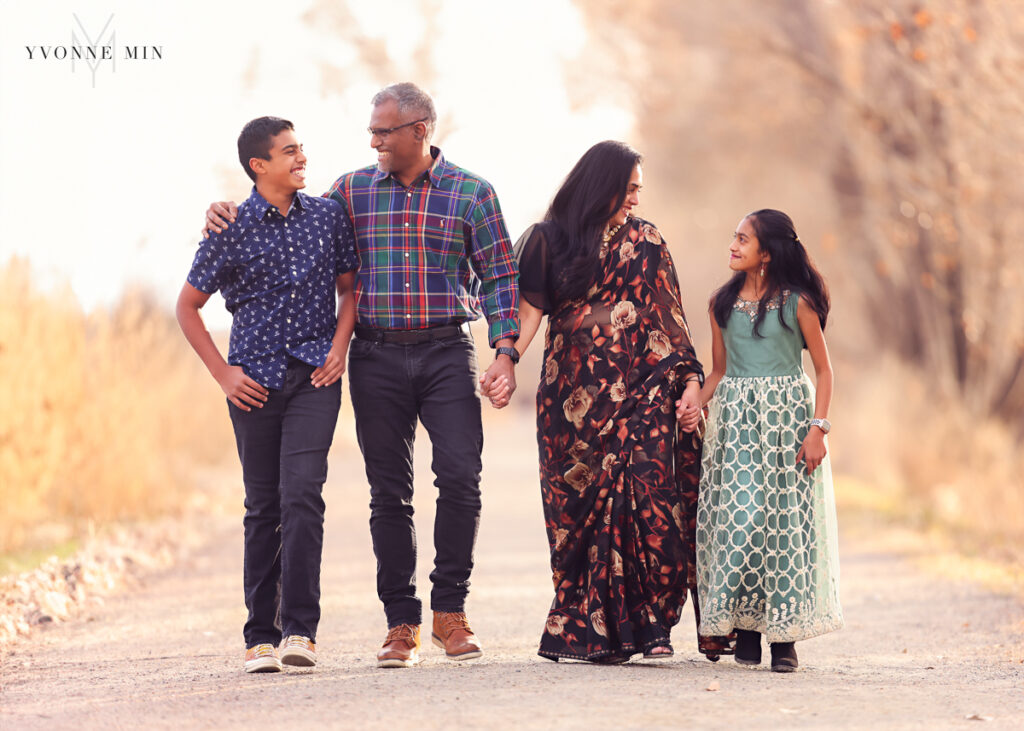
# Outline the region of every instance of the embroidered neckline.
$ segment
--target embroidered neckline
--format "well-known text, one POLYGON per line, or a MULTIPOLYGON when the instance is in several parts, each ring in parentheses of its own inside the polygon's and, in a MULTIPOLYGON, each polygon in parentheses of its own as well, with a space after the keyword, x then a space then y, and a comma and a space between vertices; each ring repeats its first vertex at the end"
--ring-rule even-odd
MULTIPOLYGON (((737 296, 733 309, 747 314, 752 321, 756 319, 758 310, 759 300, 747 300, 737 296)), ((783 290, 780 294, 775 296, 769 300, 766 306, 766 311, 770 311, 777 310, 787 302, 791 294, 791 290, 783 290)))

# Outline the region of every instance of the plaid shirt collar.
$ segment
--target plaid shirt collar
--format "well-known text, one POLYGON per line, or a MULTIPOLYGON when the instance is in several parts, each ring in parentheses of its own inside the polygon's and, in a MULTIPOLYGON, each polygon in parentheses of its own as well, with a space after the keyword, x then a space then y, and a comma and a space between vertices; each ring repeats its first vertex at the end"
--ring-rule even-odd
MULTIPOLYGON (((448 172, 450 166, 445 160, 441 150, 437 147, 432 145, 430 148, 430 153, 434 160, 433 164, 425 173, 435 188, 439 188, 442 179, 448 172)), ((400 181, 389 172, 384 172, 378 167, 372 178, 373 183, 376 184, 389 177, 393 179, 395 183, 401 185, 400 181)))

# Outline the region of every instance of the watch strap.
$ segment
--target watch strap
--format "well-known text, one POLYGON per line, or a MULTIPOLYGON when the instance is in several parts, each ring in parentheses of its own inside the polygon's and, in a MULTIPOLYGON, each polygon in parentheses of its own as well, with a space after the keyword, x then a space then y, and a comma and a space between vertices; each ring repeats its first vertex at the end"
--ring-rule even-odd
POLYGON ((506 346, 496 348, 496 357, 499 355, 505 355, 509 356, 513 363, 516 364, 520 361, 520 354, 515 348, 506 346))

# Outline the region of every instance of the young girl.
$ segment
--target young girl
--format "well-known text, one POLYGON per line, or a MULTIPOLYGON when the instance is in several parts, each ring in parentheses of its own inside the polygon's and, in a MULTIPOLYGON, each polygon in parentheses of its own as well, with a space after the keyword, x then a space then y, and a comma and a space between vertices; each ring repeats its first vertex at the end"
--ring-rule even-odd
POLYGON ((730 267, 736 274, 712 296, 710 306, 714 366, 701 391, 701 404, 711 404, 703 453, 697 521, 697 561, 701 635, 725 635, 736 630, 736 662, 755 666, 761 662, 761 633, 770 644, 773 672, 794 672, 798 665, 794 643, 843 627, 838 594, 839 579, 835 509, 826 441, 833 376, 823 332, 829 309, 828 291, 796 234, 790 217, 778 210, 758 210, 741 220, 730 247, 730 267), (808 349, 815 370, 817 395, 802 367, 802 348, 808 349))

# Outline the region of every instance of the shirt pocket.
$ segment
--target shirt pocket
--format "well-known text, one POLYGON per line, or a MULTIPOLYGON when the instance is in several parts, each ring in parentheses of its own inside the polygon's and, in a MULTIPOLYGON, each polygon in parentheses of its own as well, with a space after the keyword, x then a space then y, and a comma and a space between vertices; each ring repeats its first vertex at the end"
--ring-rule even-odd
POLYGON ((423 245, 427 263, 430 267, 442 271, 447 270, 449 259, 453 256, 461 256, 464 252, 463 226, 461 219, 432 214, 428 214, 425 219, 423 227, 424 237, 423 245))

